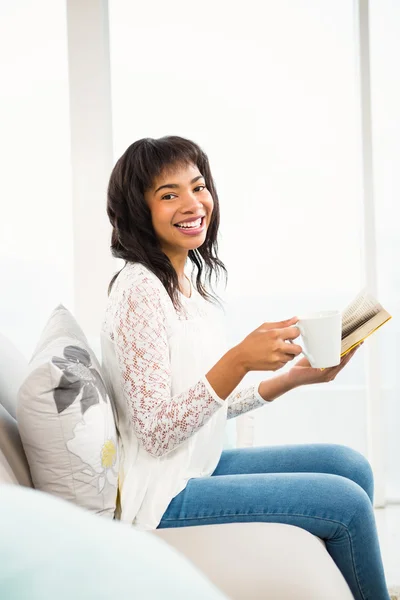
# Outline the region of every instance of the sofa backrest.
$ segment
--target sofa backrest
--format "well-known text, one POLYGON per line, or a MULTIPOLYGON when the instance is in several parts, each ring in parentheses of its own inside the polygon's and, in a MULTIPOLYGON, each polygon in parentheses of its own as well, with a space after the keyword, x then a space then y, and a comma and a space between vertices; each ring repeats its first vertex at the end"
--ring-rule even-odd
POLYGON ((12 343, 4 336, 0 334, 0 483, 14 483, 26 486, 32 487, 32 483, 29 469, 18 431, 16 419, 16 406, 18 389, 22 383, 28 368, 28 362, 12 343))
POLYGON ((16 418, 16 403, 18 390, 27 372, 28 366, 28 361, 9 339, 0 333, 0 404, 8 411, 10 415, 16 418))

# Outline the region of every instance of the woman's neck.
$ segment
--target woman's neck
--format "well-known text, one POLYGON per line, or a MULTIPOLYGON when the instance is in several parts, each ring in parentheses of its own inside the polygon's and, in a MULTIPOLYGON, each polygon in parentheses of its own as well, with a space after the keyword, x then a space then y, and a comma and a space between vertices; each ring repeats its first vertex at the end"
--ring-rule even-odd
POLYGON ((187 251, 176 253, 178 252, 166 251, 164 249, 164 252, 168 257, 177 274, 178 278, 180 282, 185 279, 184 270, 188 256, 188 252, 187 251))
POLYGON ((188 257, 188 251, 180 252, 175 252, 168 250, 163 249, 163 251, 168 257, 177 275, 179 288, 182 294, 189 298, 191 297, 191 285, 190 280, 186 276, 184 272, 185 265, 188 257))

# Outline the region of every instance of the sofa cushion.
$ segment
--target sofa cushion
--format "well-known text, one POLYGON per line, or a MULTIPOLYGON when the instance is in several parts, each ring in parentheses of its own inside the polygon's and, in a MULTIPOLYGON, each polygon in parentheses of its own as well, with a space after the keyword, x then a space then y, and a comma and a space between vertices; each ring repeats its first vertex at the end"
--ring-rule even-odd
POLYGON ((0 484, 6 482, 18 484, 31 487, 32 483, 28 465, 19 434, 16 421, 0 404, 0 484))
POLYGON ((79 600, 129 600, 138 599, 158 600, 222 600, 226 598, 192 564, 164 542, 147 532, 140 532, 118 521, 108 521, 59 499, 37 491, 17 486, 3 485, 0 496, 0 598, 10 600, 79 600))
POLYGON ((341 572, 328 553, 323 541, 306 530, 296 526, 280 523, 249 522, 156 529, 151 534, 163 539, 183 554, 194 564, 230 598, 239 600, 355 600, 341 572), (227 554, 235 558, 227 561, 227 554))
POLYGON ((16 417, 16 412, 17 392, 26 374, 28 366, 28 361, 11 342, 4 335, 0 334, 0 404, 9 412, 11 416, 16 417))
POLYGON ((29 372, 18 393, 17 412, 18 427, 29 465, 35 488, 57 495, 90 510, 110 517, 114 516, 117 492, 118 466, 117 438, 112 409, 100 372, 100 366, 81 329, 72 315, 66 308, 60 305, 53 312, 43 331, 29 366, 29 372))

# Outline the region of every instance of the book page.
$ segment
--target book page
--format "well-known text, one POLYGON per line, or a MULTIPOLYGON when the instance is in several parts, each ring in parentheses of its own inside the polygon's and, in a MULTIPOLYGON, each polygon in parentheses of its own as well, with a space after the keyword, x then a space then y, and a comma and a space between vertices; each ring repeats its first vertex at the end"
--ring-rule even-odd
POLYGON ((382 309, 378 314, 372 317, 368 322, 364 324, 344 339, 342 339, 341 350, 341 356, 343 356, 362 341, 363 341, 393 317, 388 312, 382 309))
POLYGON ((345 309, 342 314, 342 340, 353 333, 356 330, 371 319, 382 310, 381 306, 366 290, 362 290, 357 296, 345 309))

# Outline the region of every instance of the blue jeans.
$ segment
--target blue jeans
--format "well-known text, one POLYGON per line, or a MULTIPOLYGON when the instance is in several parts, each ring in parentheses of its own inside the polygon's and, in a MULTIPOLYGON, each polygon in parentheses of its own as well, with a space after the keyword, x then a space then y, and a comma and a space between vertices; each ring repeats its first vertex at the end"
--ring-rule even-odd
POLYGON ((369 463, 360 453, 346 446, 330 444, 312 444, 235 449, 224 451, 212 476, 190 479, 185 489, 172 500, 162 518, 158 528, 166 528, 238 522, 269 522, 290 524, 305 529, 324 540, 327 550, 346 580, 356 600, 390 600, 385 579, 372 503, 373 499, 373 475, 369 463))

